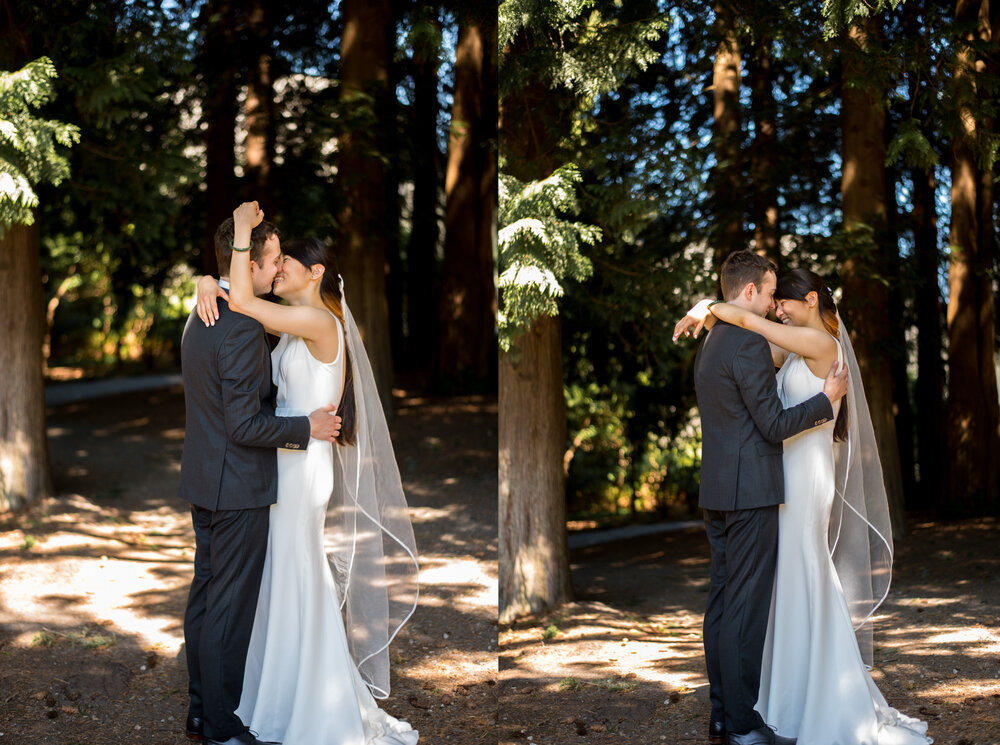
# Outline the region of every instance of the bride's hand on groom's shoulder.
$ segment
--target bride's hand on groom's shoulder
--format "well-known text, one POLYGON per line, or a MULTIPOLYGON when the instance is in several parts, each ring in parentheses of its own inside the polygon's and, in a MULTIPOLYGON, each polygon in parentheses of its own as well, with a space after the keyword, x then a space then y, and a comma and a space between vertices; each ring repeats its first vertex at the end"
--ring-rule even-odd
POLYGON ((215 278, 207 275, 200 278, 197 283, 197 298, 196 307, 198 316, 206 326, 212 326, 219 317, 218 308, 218 298, 228 301, 229 297, 225 290, 220 286, 215 278))
POLYGON ((686 314, 675 326, 673 334, 673 341, 676 342, 681 335, 688 336, 692 335, 691 330, 693 326, 693 339, 697 339, 698 335, 706 325, 706 322, 712 315, 708 305, 713 301, 705 299, 700 301, 693 307, 686 314))

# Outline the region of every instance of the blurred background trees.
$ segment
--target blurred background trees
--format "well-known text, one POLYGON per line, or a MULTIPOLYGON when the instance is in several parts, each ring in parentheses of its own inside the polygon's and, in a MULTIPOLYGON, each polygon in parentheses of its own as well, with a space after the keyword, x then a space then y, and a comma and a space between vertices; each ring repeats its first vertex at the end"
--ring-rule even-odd
POLYGON ((562 525, 578 528, 695 515, 701 436, 690 374, 696 345, 670 343, 672 325, 697 298, 716 295, 718 266, 731 249, 754 248, 783 268, 808 267, 828 277, 859 354, 898 537, 904 533, 906 513, 933 516, 996 514, 1000 509, 1000 418, 998 414, 996 174, 1000 3, 961 0, 947 7, 922 0, 818 3, 678 2, 583 2, 569 6, 535 0, 506 0, 500 4, 500 316, 501 616, 507 619, 561 602, 569 595, 562 525))
POLYGON ((430 3, 423 0, 302 2, 282 6, 262 0, 121 0, 32 2, 0 0, 0 69, 25 77, 33 61, 45 56, 53 65, 52 96, 32 92, 30 116, 12 107, 6 80, 0 95, 0 126, 3 310, 5 319, 3 376, 11 375, 14 356, 24 357, 33 388, 5 389, 0 438, 5 455, 29 429, 36 443, 38 484, 14 488, 5 471, 0 483, 0 510, 15 508, 44 494, 44 421, 13 419, 14 399, 41 413, 43 371, 52 379, 176 369, 195 276, 216 271, 212 235, 241 200, 257 199, 286 237, 317 235, 333 246, 387 406, 394 384, 423 390, 488 391, 496 386, 496 122, 495 22, 466 0, 430 3), (28 154, 16 144, 33 121, 67 125, 80 134, 77 145, 46 143, 47 155, 28 154), (64 159, 62 180, 29 171, 20 159, 64 159), (14 213, 28 183, 38 202, 14 213))

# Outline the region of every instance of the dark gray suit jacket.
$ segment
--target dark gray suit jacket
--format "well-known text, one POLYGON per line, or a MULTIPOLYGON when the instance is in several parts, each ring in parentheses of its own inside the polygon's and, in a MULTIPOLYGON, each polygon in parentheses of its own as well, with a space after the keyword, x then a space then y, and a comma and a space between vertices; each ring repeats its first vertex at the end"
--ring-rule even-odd
POLYGON ((275 448, 303 449, 308 445, 311 433, 308 417, 276 417, 271 399, 271 371, 269 351, 263 327, 250 317, 231 311, 226 302, 219 300, 219 318, 213 327, 206 327, 193 311, 183 331, 181 350, 186 412, 186 427, 181 469, 180 496, 193 504, 213 511, 265 507, 276 502, 277 472, 275 448))
POLYGON ((830 400, 822 393, 792 408, 784 409, 777 393, 775 371, 768 343, 762 336, 719 320, 703 341, 695 360, 695 380, 703 437, 699 506, 705 509, 728 511, 778 505, 784 502, 782 441, 804 430, 826 423, 834 416, 830 400))

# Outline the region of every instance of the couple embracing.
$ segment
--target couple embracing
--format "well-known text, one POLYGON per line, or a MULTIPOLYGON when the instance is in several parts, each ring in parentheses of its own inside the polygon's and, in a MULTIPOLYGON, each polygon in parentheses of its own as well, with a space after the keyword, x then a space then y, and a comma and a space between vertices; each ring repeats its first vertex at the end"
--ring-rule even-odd
POLYGON ((242 204, 218 229, 215 240, 221 279, 201 278, 197 311, 188 319, 181 346, 187 422, 181 472, 181 496, 190 502, 196 541, 193 579, 184 620, 190 703, 186 726, 188 739, 227 745, 279 742, 285 745, 415 745, 418 732, 380 710, 375 700, 389 695, 388 645, 416 605, 416 558, 413 536, 385 419, 358 328, 347 305, 334 253, 319 239, 292 240, 282 247, 279 232, 254 202, 242 204), (270 355, 264 330, 281 338, 270 355), (285 305, 263 299, 272 289, 285 305))
POLYGON ((727 257, 720 274, 724 301, 701 301, 675 326, 673 340, 708 329, 695 361, 695 381, 703 434, 700 500, 711 551, 711 584, 704 622, 704 642, 711 706, 709 742, 749 745, 927 745, 926 725, 891 708, 871 678, 871 618, 888 593, 893 548, 887 503, 871 420, 855 355, 832 294, 818 274, 798 269, 778 279, 775 265, 751 251, 738 251, 727 257), (774 308, 779 323, 764 318, 774 308))

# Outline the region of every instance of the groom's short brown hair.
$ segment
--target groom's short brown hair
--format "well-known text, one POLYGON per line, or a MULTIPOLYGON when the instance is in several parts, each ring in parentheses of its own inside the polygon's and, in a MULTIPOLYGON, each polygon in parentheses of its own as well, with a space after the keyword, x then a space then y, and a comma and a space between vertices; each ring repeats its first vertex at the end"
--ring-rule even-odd
MULTIPOLYGON (((231 246, 234 239, 234 220, 230 217, 223 221, 219 226, 214 236, 215 250, 220 276, 229 276, 232 254, 231 246)), ((263 221, 251 232, 251 240, 250 259, 260 266, 262 262, 264 247, 268 239, 273 236, 280 238, 280 232, 275 225, 267 221, 263 221)))
POLYGON ((776 265, 768 259, 749 250, 739 250, 730 254, 723 263, 720 274, 720 282, 724 299, 730 301, 737 297, 744 287, 752 281, 759 291, 765 277, 768 272, 778 273, 776 265))

